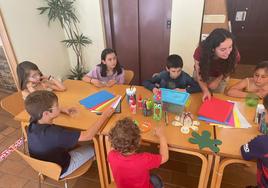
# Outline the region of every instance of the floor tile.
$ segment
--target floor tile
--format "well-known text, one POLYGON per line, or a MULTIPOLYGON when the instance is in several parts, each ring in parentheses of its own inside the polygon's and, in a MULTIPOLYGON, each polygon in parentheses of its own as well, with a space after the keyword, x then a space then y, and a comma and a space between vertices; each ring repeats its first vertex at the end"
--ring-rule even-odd
POLYGON ((1 172, 10 174, 15 175, 19 175, 25 168, 29 168, 29 166, 27 166, 23 163, 20 161, 14 161, 7 159, 6 159, 1 166, 0 170, 1 172))
POLYGON ((16 176, 8 174, 6 174, 0 177, 0 188, 23 188, 23 187, 29 180, 24 178, 20 178, 16 176))
POLYGON ((7 127, 7 128, 1 131, 0 134, 5 135, 3 136, 7 136, 15 132, 17 130, 15 128, 11 127, 7 127))

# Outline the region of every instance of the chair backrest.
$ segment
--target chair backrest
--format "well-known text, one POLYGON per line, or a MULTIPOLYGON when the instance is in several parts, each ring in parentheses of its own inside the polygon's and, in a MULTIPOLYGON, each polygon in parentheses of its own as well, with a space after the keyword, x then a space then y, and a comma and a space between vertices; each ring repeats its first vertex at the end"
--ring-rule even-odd
POLYGON ((24 101, 22 97, 22 95, 20 91, 18 91, 8 96, 1 100, 1 106, 4 110, 8 112, 14 116, 15 116, 24 110, 24 101))
POLYGON ((51 162, 44 161, 33 158, 17 150, 15 150, 31 167, 39 173, 57 181, 63 181, 68 179, 72 179, 80 176, 87 172, 90 167, 91 167, 93 160, 94 159, 91 159, 89 160, 73 172, 67 176, 62 179, 59 179, 61 172, 62 168, 58 164, 51 162))
POLYGON ((40 173, 50 178, 58 181, 61 173, 62 168, 58 164, 51 162, 44 161, 33 158, 17 150, 15 150, 31 167, 39 173, 40 173))
POLYGON ((124 70, 125 72, 125 79, 124 77, 125 81, 125 84, 130 84, 130 83, 132 80, 134 76, 134 72, 131 70, 124 70))

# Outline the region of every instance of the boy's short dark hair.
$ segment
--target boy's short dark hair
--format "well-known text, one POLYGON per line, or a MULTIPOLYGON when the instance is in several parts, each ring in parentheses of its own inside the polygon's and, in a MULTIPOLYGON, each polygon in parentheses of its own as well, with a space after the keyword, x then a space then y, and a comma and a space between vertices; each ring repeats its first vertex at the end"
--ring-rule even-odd
POLYGON ((117 122, 114 128, 113 127, 109 133, 109 139, 113 148, 123 154, 125 154, 136 151, 138 149, 140 142, 141 137, 140 135, 140 131, 138 127, 134 122, 133 120, 128 117, 118 121, 117 122))
POLYGON ((263 99, 263 104, 266 110, 268 110, 268 95, 266 95, 263 99))
POLYGON ((38 90, 40 91, 35 91, 27 96, 24 103, 25 105, 26 110, 30 115, 32 119, 32 121, 37 121, 41 119, 44 111, 50 111, 53 106, 53 104, 58 102, 58 98, 57 97, 53 92, 44 90, 38 90))
POLYGON ((259 69, 266 69, 267 72, 268 70, 268 61, 262 61, 258 63, 255 68, 255 71, 259 69))
POLYGON ((179 55, 173 54, 168 56, 166 66, 168 69, 173 68, 182 68, 183 66, 183 61, 182 59, 179 55))

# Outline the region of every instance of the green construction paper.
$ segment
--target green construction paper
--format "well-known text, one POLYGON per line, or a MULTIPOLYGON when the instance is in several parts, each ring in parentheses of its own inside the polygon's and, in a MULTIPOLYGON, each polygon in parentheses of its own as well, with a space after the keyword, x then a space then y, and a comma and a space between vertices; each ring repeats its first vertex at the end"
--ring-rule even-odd
POLYGON ((208 147, 211 150, 216 153, 220 151, 220 149, 216 146, 222 144, 222 141, 217 139, 211 139, 211 133, 208 131, 203 131, 201 135, 194 131, 192 134, 193 137, 188 140, 189 142, 194 144, 198 144, 200 150, 201 149, 208 147))

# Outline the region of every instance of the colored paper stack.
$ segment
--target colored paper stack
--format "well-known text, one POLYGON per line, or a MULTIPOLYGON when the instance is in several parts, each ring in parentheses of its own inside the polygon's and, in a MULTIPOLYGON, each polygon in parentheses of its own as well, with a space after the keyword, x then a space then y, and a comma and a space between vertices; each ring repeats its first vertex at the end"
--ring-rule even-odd
POLYGON ((111 107, 116 108, 116 107, 121 99, 121 96, 116 96, 109 92, 105 90, 102 90, 87 97, 79 101, 79 103, 87 108, 92 112, 102 112, 109 107, 111 107))
POLYGON ((251 126, 245 118, 240 112, 236 106, 235 102, 232 102, 219 99, 212 97, 211 100, 206 100, 201 106, 198 112, 198 119, 201 120, 208 122, 210 125, 214 125, 223 127, 228 128, 247 128, 251 127, 251 126))

